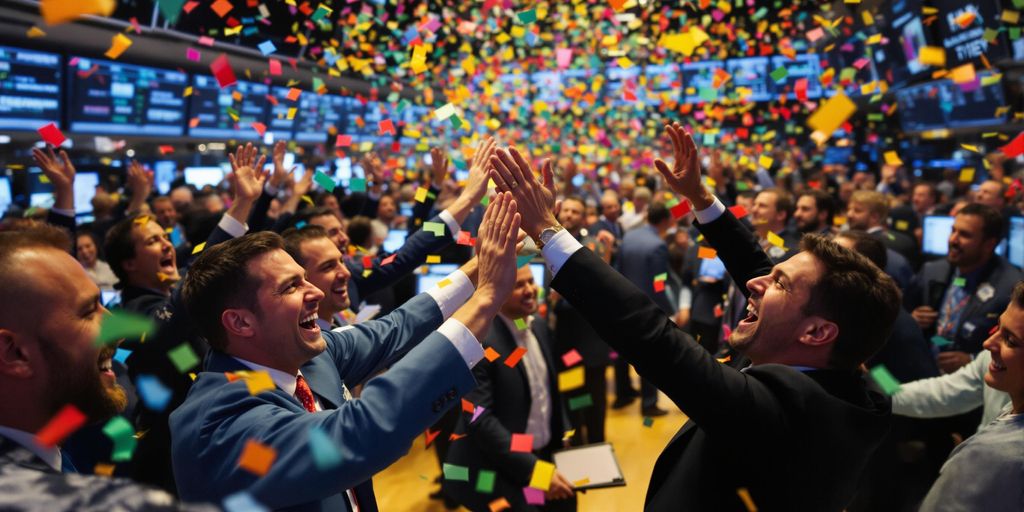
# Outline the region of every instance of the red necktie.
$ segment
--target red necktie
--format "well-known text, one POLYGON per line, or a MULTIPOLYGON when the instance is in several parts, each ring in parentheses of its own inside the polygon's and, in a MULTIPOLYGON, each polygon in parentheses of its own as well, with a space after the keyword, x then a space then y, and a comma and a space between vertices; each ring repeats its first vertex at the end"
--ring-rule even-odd
POLYGON ((296 378, 296 386, 295 395, 307 411, 312 412, 316 412, 314 397, 308 385, 302 375, 298 375, 296 378))

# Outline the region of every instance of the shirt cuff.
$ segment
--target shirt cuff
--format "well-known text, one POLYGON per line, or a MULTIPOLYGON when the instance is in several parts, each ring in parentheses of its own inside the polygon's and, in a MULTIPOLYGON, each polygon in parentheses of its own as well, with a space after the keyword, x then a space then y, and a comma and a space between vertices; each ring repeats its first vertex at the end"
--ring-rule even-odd
POLYGON ((67 217, 74 218, 75 216, 75 211, 72 209, 50 208, 51 212, 67 217))
POLYGON ((438 305, 442 313, 443 318, 447 320, 452 314, 468 300, 476 288, 465 273, 460 270, 456 270, 440 281, 425 292, 431 296, 438 305))
POLYGON ((233 237, 237 238, 245 234, 249 228, 246 224, 237 220, 225 213, 218 224, 219 227, 233 237))
POLYGON ((541 252, 549 268, 553 277, 558 273, 560 269, 573 254, 583 246, 567 231, 563 229, 554 235, 548 243, 544 245, 541 252))
POLYGON ((462 357, 468 367, 472 369, 484 356, 484 352, 482 347, 472 332, 459 321, 455 319, 447 319, 436 331, 444 336, 451 342, 462 357))
POLYGON ((461 227, 452 214, 447 210, 443 210, 437 215, 448 227, 452 235, 452 240, 457 240, 461 227))
POLYGON ((708 207, 702 210, 696 211, 694 213, 697 221, 701 224, 706 224, 712 222, 720 217, 726 210, 724 204, 715 196, 714 202, 708 207))

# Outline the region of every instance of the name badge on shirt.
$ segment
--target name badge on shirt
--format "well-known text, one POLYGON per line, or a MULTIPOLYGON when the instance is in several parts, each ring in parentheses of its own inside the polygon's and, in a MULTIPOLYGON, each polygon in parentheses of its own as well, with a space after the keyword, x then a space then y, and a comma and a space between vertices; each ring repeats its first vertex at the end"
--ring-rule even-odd
POLYGON ((971 322, 964 322, 962 326, 964 333, 965 336, 971 336, 976 328, 976 326, 971 322))
POLYGON ((995 292, 994 287, 988 283, 984 283, 977 289, 976 295, 981 302, 985 302, 989 300, 994 296, 995 292))

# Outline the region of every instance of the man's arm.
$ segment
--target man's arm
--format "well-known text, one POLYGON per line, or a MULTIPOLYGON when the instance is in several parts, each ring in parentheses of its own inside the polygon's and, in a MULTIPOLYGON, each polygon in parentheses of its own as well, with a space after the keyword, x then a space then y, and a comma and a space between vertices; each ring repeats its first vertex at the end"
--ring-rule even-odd
POLYGON ((898 392, 892 396, 892 410, 894 414, 919 418, 934 418, 951 416, 968 412, 984 404, 984 376, 991 359, 986 350, 981 352, 973 361, 955 372, 945 375, 902 384, 898 392))

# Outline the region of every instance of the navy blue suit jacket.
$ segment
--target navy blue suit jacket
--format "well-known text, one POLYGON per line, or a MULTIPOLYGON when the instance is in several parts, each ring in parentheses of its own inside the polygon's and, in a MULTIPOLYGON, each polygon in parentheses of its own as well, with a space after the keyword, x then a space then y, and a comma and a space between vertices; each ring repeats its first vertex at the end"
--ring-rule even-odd
POLYGON ((649 224, 644 225, 626 233, 620 248, 619 259, 619 269, 622 274, 639 289, 644 291, 658 306, 666 314, 675 313, 665 291, 655 292, 654 283, 655 276, 668 273, 668 249, 666 243, 661 238, 655 228, 649 224))
POLYGON ((252 395, 241 378, 230 383, 224 373, 249 369, 223 352, 211 352, 206 371, 199 375, 184 404, 171 414, 173 466, 180 495, 186 500, 220 502, 225 496, 247 490, 259 503, 274 509, 325 511, 349 510, 343 492, 352 487, 363 511, 376 511, 369 478, 407 453, 412 441, 476 385, 472 373, 450 340, 435 331, 443 319, 439 308, 429 295, 421 294, 385 317, 323 334, 328 348, 300 369, 324 410, 310 414, 296 398, 277 388, 252 395), (277 454, 268 472, 261 477, 238 467, 239 456, 249 439, 272 447, 277 454), (318 467, 311 451, 309 432, 317 427, 332 440, 340 455, 340 463, 332 467, 318 467), (341 384, 351 387, 366 382, 359 400, 345 401, 341 384), (390 366, 388 371, 372 379, 379 371, 390 366))

